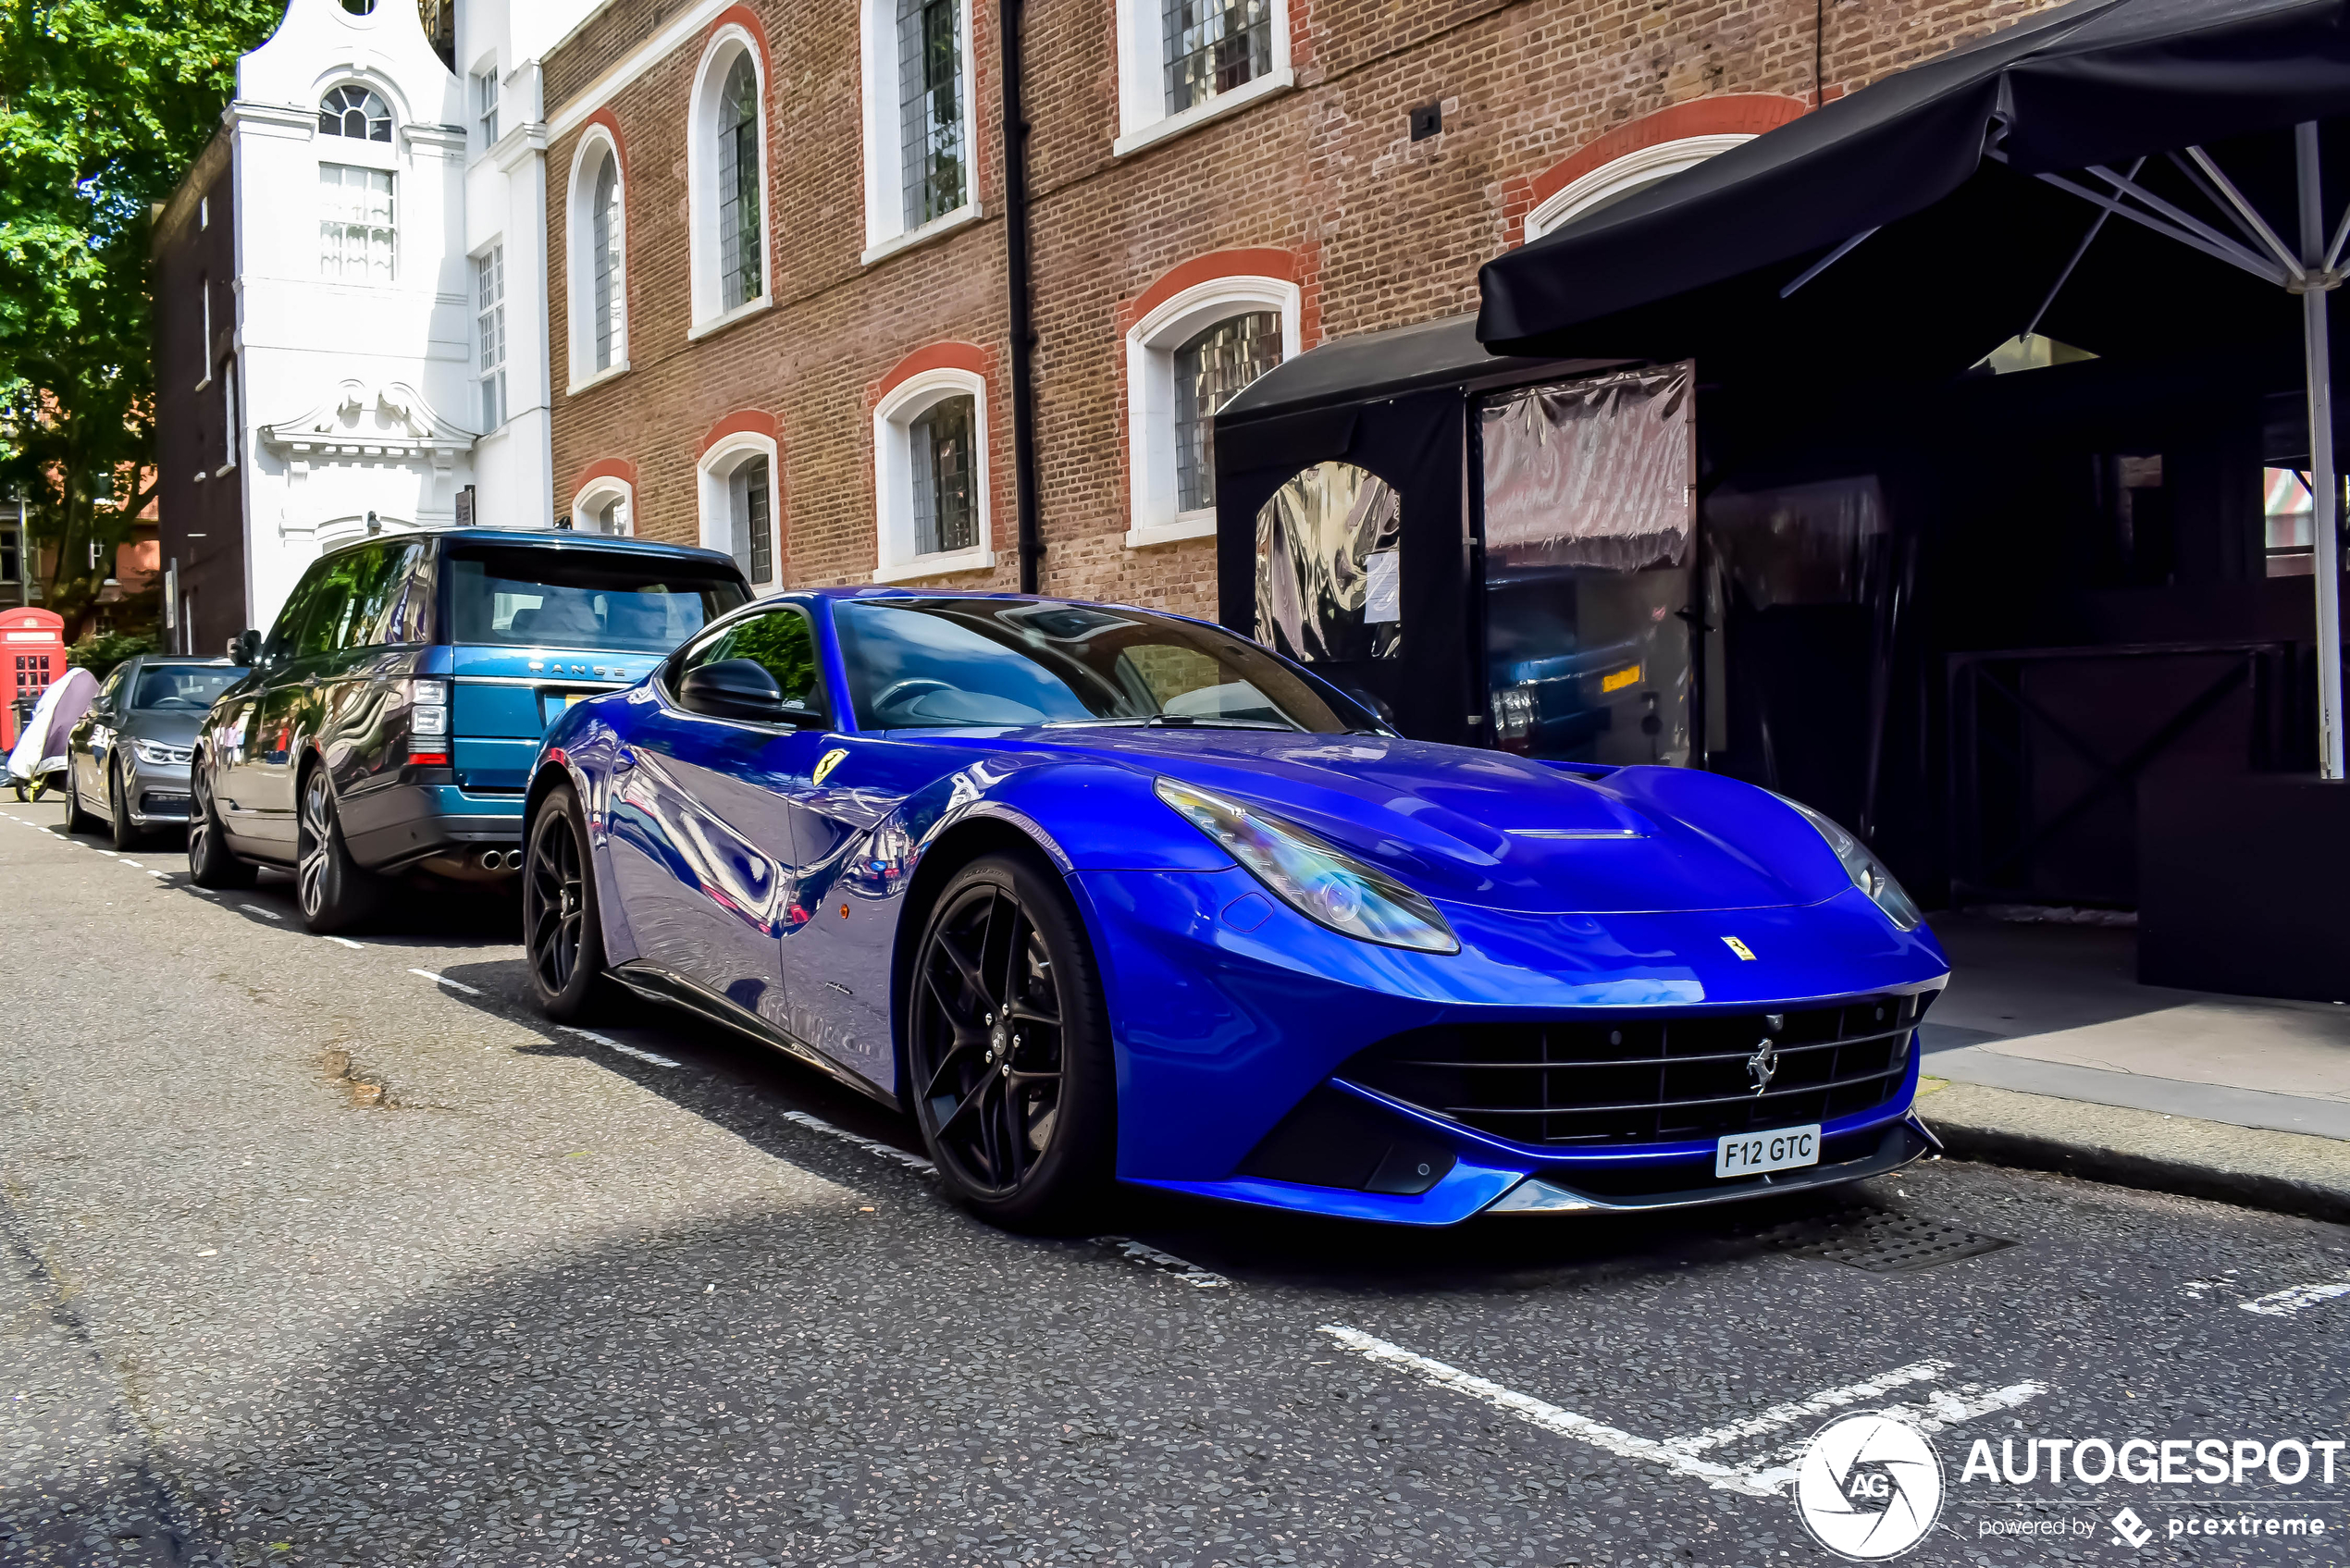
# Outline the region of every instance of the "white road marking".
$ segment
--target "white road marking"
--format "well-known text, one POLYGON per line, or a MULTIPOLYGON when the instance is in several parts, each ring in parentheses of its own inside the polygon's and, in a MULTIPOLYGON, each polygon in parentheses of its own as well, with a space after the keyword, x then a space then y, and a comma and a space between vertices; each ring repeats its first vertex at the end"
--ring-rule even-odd
POLYGON ((562 1032, 572 1034, 623 1055, 657 1066, 674 1068, 683 1065, 674 1059, 625 1043, 596 1031, 566 1026, 559 1026, 562 1032))
POLYGON ((1872 1398, 1905 1385, 1926 1382, 1951 1369, 1949 1362, 1928 1360, 1884 1373, 1861 1382, 1822 1391, 1804 1400, 1783 1403, 1732 1423, 1694 1435, 1670 1440, 1668 1446, 1688 1452, 1700 1451, 1783 1427, 1808 1417, 1872 1398))
POLYGON ((927 1176, 935 1176, 935 1167, 927 1159, 888 1144, 850 1132, 806 1113, 795 1110, 785 1110, 781 1114, 785 1119, 801 1127, 854 1145, 873 1155, 892 1161, 927 1176))
MULTIPOLYGON (((1729 1427, 1662 1441, 1634 1435, 1411 1352, 1345 1326, 1325 1325, 1321 1331, 1365 1357, 1412 1373, 1430 1383, 1488 1402, 1543 1428, 1625 1458, 1639 1460, 1724 1490, 1762 1498, 1782 1492, 1791 1485, 1797 1470, 1784 1460, 1800 1456, 1810 1438, 1736 1466, 1698 1457, 1695 1449, 1729 1427)), ((2011 1408, 2047 1391, 2043 1384, 2028 1381, 1991 1391, 1969 1383, 1951 1392, 1932 1390, 1925 1399, 1884 1412, 1928 1434, 1995 1410, 2011 1408)), ((1760 1413, 1753 1420, 1787 1413, 1775 1426, 1849 1402, 1832 1396, 1869 1397, 1850 1390, 1874 1384, 1888 1388, 1917 1379, 1909 1376, 1930 1363, 1919 1364, 1760 1413)))
POLYGON ((407 971, 460 993, 470 995, 482 994, 478 990, 435 972, 413 967, 407 971))
POLYGON ((282 920, 282 914, 256 904, 245 903, 241 907, 274 921, 282 920))
POLYGON ((1229 1288, 1231 1283, 1227 1278, 1204 1269, 1174 1255, 1123 1237, 1101 1236, 1094 1238, 1095 1243, 1119 1251, 1130 1261, 1168 1272, 1187 1284, 1202 1289, 1229 1288))
POLYGON ((141 862, 126 858, 120 858, 120 864, 133 869, 147 870, 141 862))
POLYGON ((2239 1303, 2243 1310, 2265 1315, 2279 1316, 2291 1315, 2327 1300, 2350 1294, 2350 1278, 2337 1281, 2305 1284, 2288 1288, 2254 1300, 2239 1303))
POLYGON ((335 935, 328 935, 324 939, 354 950, 365 950, 365 945, 351 939, 335 935))

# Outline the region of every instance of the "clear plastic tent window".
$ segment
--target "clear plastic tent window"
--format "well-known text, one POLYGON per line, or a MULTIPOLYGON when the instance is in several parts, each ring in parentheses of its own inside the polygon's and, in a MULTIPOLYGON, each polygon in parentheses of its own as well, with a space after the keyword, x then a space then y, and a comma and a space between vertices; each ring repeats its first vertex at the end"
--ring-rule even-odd
POLYGON ((1255 621, 1258 637, 1282 655, 1307 662, 1400 658, 1403 645, 1397 555, 1400 543, 1400 497, 1384 480, 1354 464, 1326 461, 1293 475, 1259 511, 1256 522, 1255 621))
POLYGON ((1589 567, 1624 571, 1683 562, 1689 554, 1694 524, 1693 364, 1685 363, 1527 389, 1490 401, 1479 411, 1487 550, 1506 564, 1589 567))

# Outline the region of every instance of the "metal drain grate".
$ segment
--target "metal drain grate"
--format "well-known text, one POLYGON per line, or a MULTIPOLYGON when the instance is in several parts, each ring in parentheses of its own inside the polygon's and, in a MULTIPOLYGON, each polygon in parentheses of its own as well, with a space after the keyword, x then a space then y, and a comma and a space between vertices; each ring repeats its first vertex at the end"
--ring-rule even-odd
POLYGON ((1814 1244, 1798 1249, 1796 1253, 1881 1273, 1915 1271, 1991 1253, 2015 1244, 2009 1240, 1975 1233, 1944 1220, 1895 1214, 1878 1214, 1862 1218, 1814 1244))

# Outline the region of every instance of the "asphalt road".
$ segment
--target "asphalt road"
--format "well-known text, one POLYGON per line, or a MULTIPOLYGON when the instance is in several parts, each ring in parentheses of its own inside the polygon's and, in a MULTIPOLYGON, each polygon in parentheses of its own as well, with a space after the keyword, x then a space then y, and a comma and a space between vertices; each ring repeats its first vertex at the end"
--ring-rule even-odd
POLYGON ((513 1563, 1775 1564, 1831 1562, 1800 1521, 1786 1469, 1812 1429, 1847 1412, 1903 1404, 1933 1435, 1948 1484, 1936 1525, 1903 1562, 2350 1562, 2350 1451, 2305 1481, 2012 1484, 1960 1475, 1973 1440, 2096 1439, 2350 1438, 2350 1230, 2227 1207, 1953 1162, 1828 1199, 1629 1225, 1517 1218, 1429 1236, 1288 1222, 1136 1198, 1117 1241, 1000 1235, 940 1201, 903 1125, 792 1065, 686 1023, 645 1014, 585 1036, 550 1030, 528 1012, 505 906, 487 897, 404 909, 354 942, 303 934, 284 880, 219 897, 191 890, 176 843, 124 858, 63 837, 58 809, 0 803, 9 995, 0 1080, 0 1564, 513 1563), (1884 1274, 1836 1259, 1893 1234, 2012 1242, 1935 1266, 1884 1274), (2323 1537, 2244 1535, 2244 1519, 2320 1521, 2323 1537), (2134 1549, 2108 1521, 2126 1504, 2153 1534, 2134 1549))

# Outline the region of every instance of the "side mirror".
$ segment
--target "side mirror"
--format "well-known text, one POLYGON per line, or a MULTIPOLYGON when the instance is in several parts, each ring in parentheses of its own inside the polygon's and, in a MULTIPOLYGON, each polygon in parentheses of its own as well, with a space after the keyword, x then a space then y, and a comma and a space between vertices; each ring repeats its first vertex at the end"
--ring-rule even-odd
POLYGON ((712 717, 766 722, 789 722, 779 684, 768 669, 751 659, 738 658, 701 665, 686 674, 679 688, 680 704, 690 711, 712 717))
POLYGON ((262 643, 262 634, 256 630, 249 629, 228 640, 227 656, 231 662, 240 667, 251 667, 256 661, 262 643))

